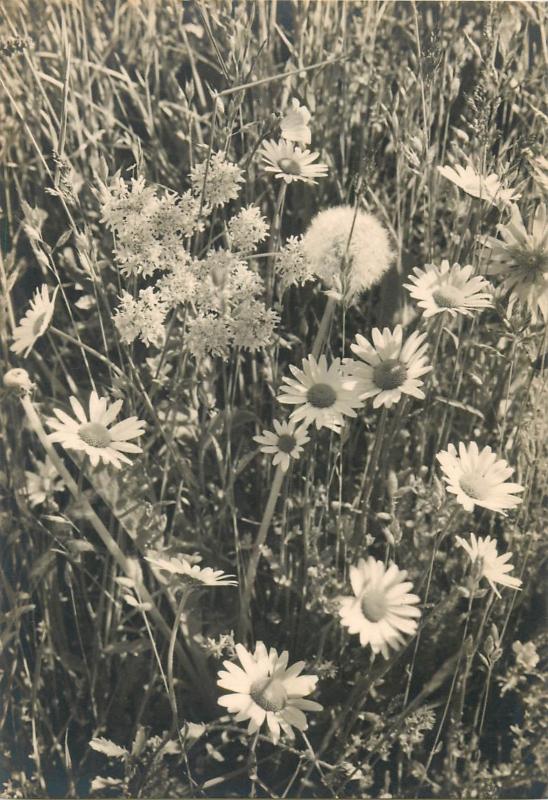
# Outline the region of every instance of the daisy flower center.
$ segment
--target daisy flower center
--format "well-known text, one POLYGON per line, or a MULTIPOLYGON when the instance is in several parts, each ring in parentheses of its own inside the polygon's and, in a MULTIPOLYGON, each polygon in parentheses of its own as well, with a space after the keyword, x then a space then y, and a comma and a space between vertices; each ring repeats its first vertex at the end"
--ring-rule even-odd
POLYGON ((299 176, 302 172, 300 163, 295 159, 290 158, 286 157, 279 158, 278 164, 281 170, 287 174, 299 176))
POLYGON ((46 312, 42 312, 36 319, 33 324, 32 329, 32 334, 36 336, 40 333, 41 327, 46 316, 46 312))
POLYGON ((408 370, 406 366, 396 359, 387 359, 374 367, 373 374, 374 383, 382 390, 390 390, 395 389, 402 385, 406 379, 408 370))
POLYGON ((370 589, 365 591, 360 600, 362 612, 366 619, 373 623, 378 622, 384 618, 388 607, 385 593, 378 589, 370 589))
POLYGON ((474 500, 480 500, 488 495, 490 486, 486 479, 480 475, 466 474, 459 479, 459 484, 462 491, 474 500))
POLYGON ((548 271, 548 252, 543 248, 524 248, 517 246, 508 249, 519 268, 535 277, 541 273, 548 271))
POLYGON ((438 306, 442 308, 455 308, 460 306, 463 301, 462 291, 456 287, 448 285, 440 286, 432 292, 432 297, 438 306))
POLYGON ((106 427, 96 422, 90 422, 80 426, 78 432, 79 438, 88 445, 93 447, 104 448, 110 444, 111 440, 110 434, 106 427))
POLYGON ((255 681, 252 685, 250 691, 250 695, 254 702, 266 711, 274 712, 278 712, 283 710, 287 704, 287 692, 281 680, 268 677, 255 681))
POLYGON ((328 408, 334 405, 337 399, 337 395, 336 392, 331 385, 324 383, 317 383, 310 387, 307 392, 307 401, 313 406, 317 408, 328 408))
POLYGON ((277 446, 279 450, 285 453, 290 454, 296 445, 296 441, 293 435, 289 434, 283 434, 278 437, 277 446))

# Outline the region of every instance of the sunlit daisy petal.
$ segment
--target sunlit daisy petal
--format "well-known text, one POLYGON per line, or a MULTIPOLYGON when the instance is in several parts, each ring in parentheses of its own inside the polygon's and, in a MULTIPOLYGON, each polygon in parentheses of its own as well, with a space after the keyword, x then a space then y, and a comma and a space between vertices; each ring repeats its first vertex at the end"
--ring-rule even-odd
POLYGON ((499 203, 510 202, 520 197, 520 195, 515 193, 510 189, 503 188, 502 183, 498 176, 494 173, 486 176, 476 172, 470 165, 463 167, 457 164, 455 168, 447 166, 438 166, 438 170, 441 175, 456 185, 471 196, 494 204, 499 203))
POLYGON ((214 570, 209 567, 202 568, 197 564, 192 564, 183 556, 168 556, 151 550, 145 558, 155 569, 176 575, 180 584, 194 589, 219 586, 234 586, 239 585, 232 575, 226 574, 221 570, 214 570))
POLYGON ((35 293, 30 302, 30 306, 25 315, 20 321, 18 326, 14 331, 14 341, 10 349, 18 354, 24 351, 23 357, 27 356, 38 338, 44 334, 50 324, 53 314, 58 287, 55 288, 50 299, 48 286, 44 283, 35 293))
POLYGON ((412 298, 418 301, 418 306, 423 309, 424 318, 428 318, 440 313, 446 312, 454 317, 458 314, 472 316, 472 312, 491 306, 491 286, 483 277, 473 276, 473 268, 469 265, 461 268, 457 263, 450 266, 448 260, 442 260, 440 267, 433 264, 426 265, 425 269, 415 268, 404 287, 408 289, 412 298))
POLYGON ((300 662, 287 670, 288 656, 286 652, 279 655, 273 647, 267 652, 263 642, 258 642, 254 652, 250 652, 241 644, 236 645, 236 651, 243 670, 225 661, 226 670, 218 673, 218 685, 235 693, 228 695, 222 695, 217 702, 235 715, 235 721, 244 721, 249 719, 248 732, 253 734, 266 722, 272 742, 277 745, 282 730, 292 738, 292 726, 303 731, 307 729, 307 722, 304 711, 322 711, 322 706, 314 701, 302 699, 315 690, 318 678, 313 675, 297 675, 304 668, 304 662, 300 662))
POLYGON ((422 612, 414 606, 421 601, 418 596, 408 592, 412 587, 412 583, 405 581, 407 572, 392 564, 386 569, 385 564, 370 557, 366 560, 360 559, 357 565, 350 568, 350 578, 354 596, 340 598, 339 613, 342 625, 348 628, 350 634, 359 634, 362 646, 369 644, 374 654, 381 652, 387 659, 390 647, 397 649, 403 641, 402 634, 412 635, 416 631, 418 618, 422 612))
POLYGON ((398 402, 404 393, 421 399, 425 396, 420 388, 422 384, 421 377, 431 369, 427 362, 426 356, 427 346, 424 342, 427 335, 415 332, 403 343, 403 328, 399 325, 392 331, 386 328, 382 332, 376 328, 372 331, 373 346, 361 336, 357 336, 355 343, 351 345, 351 349, 360 360, 346 359, 345 366, 349 375, 356 379, 356 389, 361 399, 374 398, 373 405, 376 409, 382 405, 389 407, 398 402))
POLYGON ((135 417, 129 418, 111 428, 108 427, 111 421, 116 418, 121 408, 121 401, 116 401, 110 408, 106 398, 101 398, 92 390, 89 401, 89 420, 81 403, 73 395, 69 398, 76 420, 60 409, 54 409, 55 417, 48 419, 48 425, 54 432, 49 435, 50 441, 60 443, 67 449, 86 452, 93 467, 101 461, 106 464, 110 463, 116 468, 120 468, 123 463, 132 463, 122 451, 139 454, 143 450, 137 445, 126 441, 140 436, 143 432, 145 423, 135 417))
POLYGON ((458 452, 453 444, 448 444, 448 449, 437 454, 437 459, 441 465, 448 492, 455 495, 457 500, 467 511, 472 511, 475 505, 503 513, 507 509, 514 508, 522 502, 521 498, 515 497, 515 493, 523 491, 521 484, 505 482, 514 471, 503 459, 497 460, 490 447, 484 447, 480 452, 476 443, 472 442, 467 446, 461 441, 458 452))
POLYGON ((274 455, 273 461, 274 465, 280 465, 283 472, 287 471, 290 465, 291 459, 298 459, 303 451, 303 445, 309 441, 309 437, 306 434, 306 424, 296 427, 294 422, 290 421, 281 423, 275 420, 273 424, 276 432, 264 430, 262 435, 258 435, 253 437, 256 442, 261 445, 260 449, 264 454, 274 455))
POLYGON ((499 556, 497 552, 496 541, 489 536, 485 538, 477 537, 471 532, 469 543, 459 536, 456 537, 456 543, 466 551, 473 565, 477 568, 479 577, 485 577, 496 594, 500 596, 495 583, 515 589, 520 589, 522 581, 515 577, 506 574, 514 569, 513 565, 507 563, 513 554, 509 553, 499 556))
POLYGON ((320 154, 304 150, 282 139, 277 143, 273 141, 265 141, 259 151, 259 154, 262 158, 265 171, 274 173, 276 178, 282 178, 287 184, 296 181, 302 181, 308 183, 316 183, 316 178, 327 176, 327 165, 314 163, 320 154))

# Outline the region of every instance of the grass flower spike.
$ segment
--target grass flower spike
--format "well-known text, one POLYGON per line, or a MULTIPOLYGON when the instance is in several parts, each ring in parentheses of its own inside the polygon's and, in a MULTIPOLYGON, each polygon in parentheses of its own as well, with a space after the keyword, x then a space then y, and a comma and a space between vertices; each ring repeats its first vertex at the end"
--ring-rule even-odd
POLYGON ((464 168, 458 164, 455 168, 447 166, 438 166, 439 173, 472 197, 488 201, 493 204, 502 203, 508 203, 520 198, 520 194, 515 194, 511 189, 504 189, 499 178, 495 173, 485 176, 477 172, 469 165, 464 168))
POLYGON ((386 659, 389 654, 389 648, 398 649, 403 641, 403 634, 413 634, 417 628, 417 619, 422 615, 416 604, 421 601, 417 595, 409 593, 413 584, 405 580, 408 573, 392 564, 386 569, 384 563, 369 556, 368 560, 360 559, 357 566, 350 566, 350 579, 354 596, 340 598, 340 610, 341 624, 348 629, 350 634, 359 634, 361 646, 369 644, 374 654, 381 652, 386 659))
POLYGON ((465 549, 470 558, 473 565, 477 565, 480 577, 486 578, 496 594, 500 597, 496 584, 506 586, 518 590, 521 586, 522 580, 507 574, 515 568, 507 562, 513 557, 511 552, 498 556, 496 541, 489 536, 485 538, 477 537, 471 532, 469 543, 457 535, 455 540, 459 546, 465 549))
POLYGON ((135 417, 128 418, 110 427, 120 412, 123 402, 119 399, 109 406, 106 398, 101 398, 92 390, 89 402, 89 419, 77 398, 71 395, 70 400, 76 419, 71 418, 67 413, 59 409, 53 409, 57 419, 51 418, 47 421, 54 432, 49 437, 51 442, 58 442, 67 449, 81 451, 89 456, 92 466, 97 466, 101 460, 105 464, 111 463, 115 468, 121 468, 122 462, 130 464, 130 460, 124 453, 139 453, 143 450, 137 445, 129 441, 140 436, 143 432, 145 423, 135 417))
POLYGON ((443 260, 439 267, 433 264, 427 265, 425 269, 415 268, 409 279, 409 283, 403 284, 408 290, 412 298, 418 301, 418 306, 423 309, 423 317, 428 318, 447 311, 453 318, 459 314, 471 316, 473 312, 491 306, 491 286, 483 277, 473 276, 474 269, 472 265, 462 267, 457 264, 450 266, 448 260, 443 260))
POLYGON ((14 341, 10 349, 17 354, 24 352, 24 357, 27 357, 37 339, 44 334, 50 324, 53 314, 58 287, 55 288, 50 300, 48 286, 44 284, 35 293, 33 298, 30 302, 30 306, 24 317, 20 321, 19 325, 14 331, 14 341))
POLYGON ((228 660, 223 663, 225 670, 218 672, 218 685, 223 689, 227 689, 231 694, 222 695, 217 702, 235 716, 236 721, 249 720, 248 733, 252 734, 258 731, 266 720, 272 741, 277 745, 282 729, 290 738, 294 738, 293 727, 305 732, 308 726, 304 711, 322 711, 322 706, 318 703, 304 698, 314 691, 318 678, 313 675, 300 675, 306 663, 299 661, 288 668, 288 654, 285 650, 280 656, 273 647, 268 652, 263 642, 258 642, 253 653, 249 652, 242 644, 235 645, 241 668, 228 660))
POLYGON ((307 426, 314 423, 317 429, 327 427, 339 433, 344 422, 344 416, 356 417, 355 409, 362 405, 355 387, 357 382, 348 377, 338 358, 334 359, 328 368, 326 358, 323 354, 317 362, 313 355, 303 359, 301 370, 290 364, 293 378, 284 377, 283 381, 286 385, 281 388, 282 393, 278 397, 279 402, 299 406, 289 416, 295 423, 303 419, 307 426))
POLYGON ((548 322, 548 226, 546 206, 543 202, 537 206, 529 232, 526 227, 518 207, 514 204, 511 209, 511 219, 509 223, 497 226, 501 238, 488 237, 485 242, 490 249, 490 258, 487 270, 489 274, 498 275, 503 279, 502 286, 503 290, 510 293, 511 304, 517 301, 528 307, 535 322, 539 311, 545 321, 548 322))
POLYGON ((274 466, 280 465, 283 472, 287 472, 292 459, 298 459, 303 450, 303 445, 309 441, 309 437, 306 434, 306 425, 302 425, 296 428, 293 422, 285 422, 281 423, 277 420, 273 420, 274 432, 270 431, 264 430, 262 435, 258 435, 253 437, 256 442, 261 445, 260 449, 262 453, 273 455, 273 462, 274 466))
POLYGON ((339 296, 344 295, 351 301, 358 294, 377 284, 390 267, 393 257, 388 235, 385 229, 375 216, 360 210, 356 211, 352 206, 339 206, 322 211, 314 217, 303 239, 303 249, 313 272, 332 290, 339 296))
POLYGON ((303 150, 284 140, 277 142, 267 140, 259 151, 262 158, 265 171, 274 173, 275 177, 282 179, 288 184, 294 181, 301 181, 312 184, 317 183, 316 179, 327 175, 327 166, 320 163, 314 164, 320 154, 307 150, 303 150))
POLYGON ((461 442, 458 450, 450 443, 448 449, 437 454, 437 458, 441 465, 448 492, 456 495, 456 500, 468 511, 472 511, 475 505, 503 513, 507 509, 514 508, 523 501, 514 495, 524 489, 520 484, 506 482, 514 471, 505 460, 498 458, 488 445, 480 451, 476 443, 472 442, 467 446, 461 442))
POLYGON ((419 388, 422 384, 421 376, 431 370, 425 359, 427 345, 423 343, 427 335, 414 332, 403 344, 403 332, 400 324, 392 332, 386 327, 382 332, 376 327, 372 332, 373 345, 362 336, 357 334, 355 343, 350 347, 360 361, 347 361, 347 369, 357 382, 357 390, 362 400, 373 397, 373 407, 377 408, 383 405, 389 407, 398 402, 403 393, 424 400, 424 392, 419 388))

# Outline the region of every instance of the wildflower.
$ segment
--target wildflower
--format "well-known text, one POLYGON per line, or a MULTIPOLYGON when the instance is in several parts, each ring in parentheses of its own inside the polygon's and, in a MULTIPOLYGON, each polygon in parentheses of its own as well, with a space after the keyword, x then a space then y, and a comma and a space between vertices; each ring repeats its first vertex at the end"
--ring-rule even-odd
POLYGON ((358 294, 377 284, 389 268, 393 257, 387 232, 378 220, 372 215, 349 206, 339 206, 322 211, 314 217, 303 239, 303 249, 313 272, 331 289, 351 300, 358 294))
POLYGON ((203 568, 196 564, 190 563, 184 556, 180 556, 164 558, 162 554, 152 553, 146 556, 146 560, 151 563, 154 568, 179 576, 181 583, 191 588, 199 588, 219 586, 234 586, 238 585, 233 575, 226 574, 221 570, 215 570, 209 567, 203 568))
POLYGON ((193 167, 190 174, 191 184, 195 195, 199 196, 203 195, 204 202, 213 208, 225 205, 232 199, 237 199, 240 189, 239 184, 243 182, 242 172, 237 165, 227 160, 224 153, 219 152, 212 155, 208 164, 207 160, 193 167))
POLYGON ((129 186, 118 174, 111 182, 108 187, 102 184, 100 188, 101 210, 102 214, 101 221, 111 228, 119 232, 128 226, 132 228, 144 217, 148 216, 157 206, 158 201, 154 187, 146 186, 145 178, 141 177, 131 179, 129 186))
POLYGON ((469 195, 473 197, 488 201, 494 204, 501 202, 510 202, 514 200, 519 199, 520 195, 515 193, 510 189, 504 189, 499 178, 495 173, 485 176, 477 172, 469 165, 465 167, 458 165, 454 168, 447 166, 438 166, 439 173, 456 185, 469 195))
POLYGON ((357 566, 350 566, 350 579, 354 596, 341 598, 339 611, 342 625, 348 628, 350 634, 359 634, 361 646, 370 645, 374 654, 381 652, 386 659, 389 654, 389 646, 397 650, 403 642, 402 634, 413 634, 417 627, 417 619, 422 613, 414 606, 421 601, 417 595, 409 593, 413 583, 406 581, 407 572, 392 564, 386 569, 382 561, 378 561, 370 556, 367 560, 359 559, 357 566))
POLYGON ((139 291, 138 299, 136 301, 128 292, 123 291, 120 302, 114 316, 114 323, 122 341, 129 345, 138 335, 144 343, 159 346, 163 343, 165 337, 164 322, 168 309, 165 301, 166 295, 165 291, 161 293, 156 291, 154 287, 148 287, 139 291))
POLYGON ((226 325, 226 318, 212 313, 207 314, 200 314, 188 322, 185 340, 186 345, 193 356, 199 362, 208 355, 224 357, 228 354, 231 342, 231 336, 226 325))
POLYGON ((250 206, 241 210, 236 216, 231 218, 228 224, 229 238, 232 248, 235 250, 243 252, 252 252, 258 243, 263 241, 268 234, 269 226, 265 219, 261 214, 260 209, 254 206, 250 206))
POLYGON ((515 655, 516 664, 521 667, 524 671, 529 672, 534 671, 538 664, 540 659, 535 646, 534 642, 530 641, 524 644, 523 644, 518 640, 512 644, 512 649, 515 655))
POLYGON ((311 140, 311 132, 308 124, 312 116, 306 106, 301 106, 297 98, 292 98, 290 107, 285 113, 280 125, 283 138, 287 141, 292 141, 305 144, 310 144, 311 140))
POLYGON ((447 491, 456 495, 456 500, 468 511, 472 511, 475 505, 504 513, 504 509, 513 508, 522 502, 521 498, 515 497, 514 493, 524 491, 520 484, 506 482, 514 470, 502 459, 498 460, 488 445, 480 452, 476 443, 472 441, 467 448, 462 441, 459 445, 458 455, 455 446, 449 443, 448 450, 437 454, 436 458, 440 463, 444 474, 443 478, 447 484, 447 491))
POLYGON ((275 328, 279 320, 279 315, 271 309, 266 308, 265 304, 253 298, 249 298, 240 303, 233 309, 231 316, 227 321, 227 326, 233 337, 232 342, 233 346, 254 352, 267 346, 272 342, 275 328))
POLYGON ((69 398, 76 420, 60 409, 53 409, 57 419, 51 418, 47 421, 55 432, 49 435, 50 441, 60 443, 67 449, 82 451, 89 456, 92 465, 97 466, 100 460, 106 464, 111 463, 115 468, 120 468, 122 462, 130 464, 130 460, 124 453, 139 453, 143 450, 137 445, 128 441, 142 435, 145 423, 134 416, 121 421, 110 427, 120 412, 123 402, 119 399, 109 406, 106 398, 100 398, 94 389, 91 393, 89 401, 89 419, 77 398, 73 396, 69 398))
POLYGON ((301 181, 312 184, 317 183, 316 178, 327 176, 327 166, 321 163, 317 164, 312 163, 319 157, 319 153, 301 149, 284 140, 277 142, 267 140, 259 151, 263 161, 265 171, 274 173, 276 178, 281 178, 288 184, 294 181, 301 181))
POLYGON ((317 430, 325 426, 339 434, 344 421, 344 416, 356 417, 355 409, 361 405, 355 386, 355 381, 351 380, 343 369, 339 359, 335 358, 328 368, 325 355, 320 356, 318 361, 311 355, 302 361, 302 371, 293 365, 289 366, 294 378, 283 377, 283 381, 286 385, 282 387, 282 394, 278 396, 278 402, 300 406, 291 413, 290 417, 295 423, 303 419, 307 426, 315 422, 317 430))
POLYGON ((300 675, 306 663, 300 661, 287 668, 289 654, 285 650, 280 656, 274 647, 268 652, 263 642, 258 641, 253 654, 241 644, 236 644, 236 651, 242 668, 229 661, 223 661, 224 670, 219 671, 217 684, 223 689, 227 689, 232 693, 219 696, 219 705, 226 707, 229 712, 236 715, 236 722, 249 719, 248 734, 256 733, 266 721, 273 743, 277 745, 282 729, 290 738, 294 738, 293 727, 305 732, 308 726, 304 711, 322 711, 322 706, 318 703, 304 698, 314 691, 318 678, 314 675, 300 675))
POLYGON ((58 287, 55 288, 50 299, 48 286, 44 284, 36 290, 33 298, 30 302, 30 306, 25 315, 20 321, 19 325, 14 331, 14 341, 10 349, 18 354, 25 350, 23 357, 27 357, 37 339, 44 334, 50 324, 53 314, 58 287))
POLYGON ((439 267, 431 263, 425 269, 415 268, 409 282, 403 286, 408 289, 412 298, 418 301, 419 308, 424 309, 423 314, 425 319, 446 311, 454 318, 458 313, 472 317, 472 310, 485 308, 491 305, 491 285, 483 278, 478 276, 472 277, 474 268, 470 265, 462 267, 455 263, 450 268, 448 260, 443 260, 439 267))
POLYGON ((491 251, 487 270, 489 274, 499 275, 503 278, 502 287, 504 291, 510 293, 512 305, 517 301, 528 307, 535 322, 538 310, 546 322, 548 319, 548 225, 545 203, 537 206, 529 232, 525 226, 519 208, 513 204, 511 208, 511 221, 505 225, 499 225, 498 229, 501 239, 488 237, 485 242, 491 251))
POLYGON ((23 395, 30 393, 33 390, 34 386, 27 371, 20 368, 14 368, 5 372, 3 376, 3 384, 6 389, 11 390, 23 395))
POLYGON ((36 468, 36 473, 25 469, 26 486, 26 490, 30 506, 34 507, 41 504, 47 499, 52 498, 54 493, 63 489, 63 482, 50 458, 47 455, 44 462, 36 460, 35 464, 36 468))
POLYGON ((160 277, 156 284, 156 288, 158 292, 158 296, 161 302, 172 308, 191 302, 195 301, 198 288, 199 278, 190 260, 190 257, 185 252, 185 256, 178 261, 170 270, 160 277))
POLYGON ((512 556, 511 552, 498 557, 496 542, 489 536, 485 538, 477 537, 472 533, 470 533, 470 544, 460 537, 456 536, 456 543, 464 549, 477 569, 480 578, 485 577, 496 594, 501 597, 495 585, 496 583, 516 589, 519 589, 522 583, 520 579, 507 575, 513 569, 513 565, 507 563, 512 556))
POLYGON ((285 244, 276 256, 275 268, 283 290, 294 284, 300 285, 310 280, 314 277, 314 273, 308 260, 303 247, 302 237, 291 236, 287 239, 285 244))
POLYGON ((285 422, 281 423, 274 419, 273 424, 275 432, 264 430, 262 435, 258 435, 253 437, 256 442, 262 445, 260 449, 262 453, 274 455, 273 462, 275 466, 280 465, 283 472, 287 472, 291 459, 298 459, 303 451, 303 445, 309 441, 309 437, 306 434, 306 426, 302 425, 296 429, 294 422, 285 422))
POLYGON ((428 346, 424 342, 426 335, 415 332, 403 343, 402 325, 398 325, 392 333, 387 327, 382 332, 376 327, 372 332, 373 346, 361 335, 356 335, 356 343, 351 345, 351 349, 361 361, 347 361, 347 370, 357 382, 357 390, 361 400, 374 397, 373 405, 376 409, 382 405, 389 407, 400 400, 403 393, 424 400, 424 392, 419 388, 422 384, 420 377, 432 369, 427 365, 425 355, 428 346))

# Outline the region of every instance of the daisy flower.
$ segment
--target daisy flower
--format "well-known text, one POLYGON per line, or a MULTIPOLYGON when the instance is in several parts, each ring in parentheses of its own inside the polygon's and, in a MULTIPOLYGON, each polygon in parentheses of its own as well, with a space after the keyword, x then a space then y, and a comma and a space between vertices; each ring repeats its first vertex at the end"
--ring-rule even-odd
POLYGON ((64 485, 62 479, 53 463, 47 455, 44 462, 35 460, 36 472, 25 470, 26 486, 26 490, 30 506, 34 507, 41 504, 47 499, 53 498, 54 493, 62 490, 64 485))
POLYGON ((488 201, 492 203, 505 202, 510 202, 514 200, 519 199, 520 195, 515 193, 510 189, 504 189, 499 178, 495 173, 485 176, 477 172, 469 165, 465 167, 458 165, 454 168, 447 166, 438 166, 439 173, 456 185, 469 195, 473 197, 488 201))
POLYGON ((472 511, 475 505, 503 513, 505 509, 513 508, 522 502, 521 498, 515 497, 515 493, 523 491, 524 487, 516 483, 506 482, 514 470, 502 459, 498 460, 496 455, 488 445, 480 452, 476 443, 472 441, 467 447, 461 441, 458 452, 454 445, 449 444, 448 449, 437 454, 436 458, 440 463, 444 474, 443 478, 447 484, 447 491, 456 495, 456 500, 468 511, 472 511))
POLYGON ((281 178, 288 184, 294 181, 302 181, 308 183, 316 183, 316 178, 327 176, 327 166, 321 163, 317 164, 312 163, 320 156, 317 152, 304 151, 287 141, 281 140, 277 143, 273 141, 266 141, 259 151, 264 163, 264 169, 268 172, 273 172, 276 178, 281 178))
POLYGON ((350 301, 358 294, 365 291, 378 283, 389 268, 393 259, 393 253, 387 231, 375 216, 347 205, 343 205, 323 210, 314 217, 302 241, 303 250, 312 270, 332 291, 338 298, 344 293, 350 301))
POLYGON ((357 390, 361 400, 374 397, 373 406, 377 408, 384 404, 387 408, 400 401, 402 393, 424 400, 424 392, 419 388, 422 384, 420 377, 432 369, 427 365, 425 355, 428 346, 424 342, 426 335, 415 332, 403 343, 402 325, 398 325, 392 333, 387 327, 381 332, 379 328, 372 329, 373 346, 361 335, 356 335, 356 343, 351 345, 351 349, 361 361, 347 360, 348 371, 357 381, 357 390))
POLYGON ((511 552, 499 556, 497 552, 496 541, 489 536, 485 538, 477 537, 471 532, 469 542, 456 535, 456 541, 459 546, 465 549, 471 560, 472 564, 477 566, 480 578, 485 577, 496 594, 500 596, 495 584, 499 584, 516 589, 520 588, 522 581, 517 578, 506 574, 513 570, 513 565, 506 563, 513 557, 511 552))
POLYGON ((181 583, 193 588, 199 588, 219 586, 234 586, 238 585, 233 575, 226 574, 221 570, 215 570, 209 567, 202 568, 197 564, 193 564, 183 556, 168 557, 164 557, 159 553, 153 552, 146 556, 146 560, 155 568, 180 577, 181 583))
POLYGON ((357 566, 350 566, 350 580, 354 595, 341 598, 339 611, 342 625, 348 628, 350 634, 359 634, 361 646, 370 645, 374 654, 381 652, 386 659, 389 654, 389 646, 397 650, 403 642, 403 634, 414 634, 417 628, 417 620, 421 615, 420 610, 414 606, 421 601, 417 595, 409 593, 413 583, 406 581, 407 571, 401 570, 393 563, 387 569, 382 561, 378 561, 370 556, 367 560, 359 559, 357 566))
POLYGON ((491 306, 491 285, 482 277, 473 277, 473 266, 469 265, 461 267, 457 264, 450 266, 448 260, 443 260, 440 266, 429 264, 425 269, 415 268, 412 275, 404 286, 409 291, 412 298, 418 301, 418 306, 423 309, 423 316, 427 318, 446 311, 454 318, 458 313, 472 317, 472 311, 491 306))
POLYGON ((261 445, 260 450, 262 453, 273 455, 273 463, 275 466, 280 465, 283 472, 287 472, 292 459, 298 459, 303 451, 303 445, 309 441, 309 437, 306 434, 306 425, 301 425, 297 429, 292 421, 280 423, 277 419, 273 421, 274 431, 264 430, 262 435, 253 436, 254 441, 261 445))
POLYGON ((535 321, 539 310, 544 320, 548 321, 548 224, 545 204, 538 204, 529 231, 525 227, 519 208, 513 204, 511 208, 511 221, 505 225, 499 225, 498 229, 501 239, 488 236, 484 243, 490 248, 490 259, 487 270, 489 274, 500 275, 503 279, 502 287, 504 291, 510 292, 512 305, 517 300, 528 307, 535 321))
POLYGON ((55 288, 50 300, 48 286, 44 284, 35 293, 33 298, 30 302, 30 306, 24 317, 20 321, 19 325, 14 331, 14 341, 10 349, 18 354, 25 350, 23 357, 27 357, 37 339, 45 333, 52 319, 58 287, 55 288))
POLYGON ((273 743, 277 744, 282 729, 290 738, 294 738, 293 727, 301 731, 307 730, 308 725, 304 711, 323 711, 321 704, 304 698, 314 691, 318 678, 314 675, 300 675, 306 663, 300 660, 287 669, 288 654, 285 650, 280 656, 273 647, 268 652, 263 642, 257 642, 254 653, 249 652, 242 644, 236 644, 236 651, 241 667, 229 661, 222 662, 225 669, 218 673, 218 685, 232 693, 223 695, 218 700, 219 704, 235 715, 235 721, 249 720, 248 733, 252 734, 258 731, 266 720, 273 743))
POLYGON ((311 140, 311 132, 308 124, 312 116, 306 106, 301 106, 297 98, 292 98, 290 107, 286 112, 280 124, 283 138, 287 141, 293 141, 306 144, 310 144, 311 140))
POLYGON ((120 468, 122 462, 130 464, 130 460, 124 453, 139 453, 143 450, 137 445, 128 441, 142 435, 145 423, 134 416, 121 421, 110 427, 120 412, 123 402, 119 399, 109 406, 106 398, 100 398, 94 389, 91 393, 89 401, 89 420, 78 398, 73 396, 69 397, 76 419, 71 418, 68 414, 59 409, 53 409, 57 419, 51 417, 48 422, 55 432, 49 435, 50 441, 59 443, 67 449, 82 451, 89 456, 92 465, 97 466, 100 461, 113 464, 115 468, 120 468))
POLYGON ((317 429, 325 427, 339 433, 344 422, 344 416, 356 417, 356 413, 354 409, 362 405, 355 387, 356 382, 348 377, 337 357, 328 368, 325 355, 320 356, 318 361, 311 355, 303 360, 301 370, 290 364, 293 378, 284 377, 283 381, 286 385, 281 388, 282 393, 278 397, 279 402, 299 406, 290 414, 290 419, 296 422, 303 420, 306 426, 314 423, 317 429))

